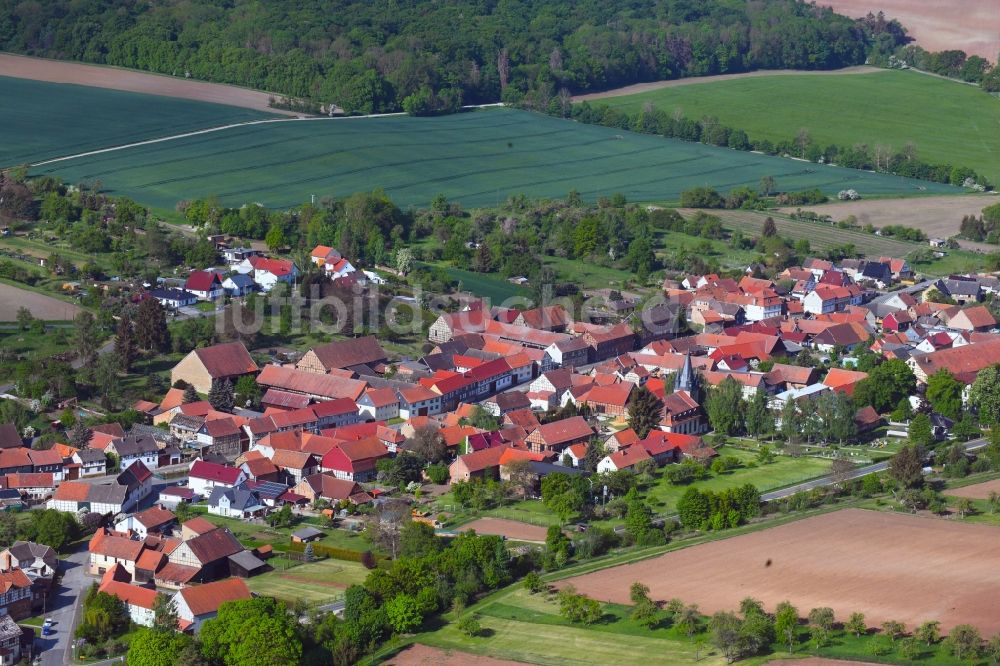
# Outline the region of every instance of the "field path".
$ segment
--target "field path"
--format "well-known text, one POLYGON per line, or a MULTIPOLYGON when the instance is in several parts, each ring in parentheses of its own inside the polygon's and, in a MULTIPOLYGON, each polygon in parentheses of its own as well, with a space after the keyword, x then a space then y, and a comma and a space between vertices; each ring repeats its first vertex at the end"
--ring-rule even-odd
POLYGON ((875 67, 863 65, 833 70, 759 70, 748 72, 707 76, 690 77, 635 84, 611 90, 574 96, 571 101, 576 102, 591 101, 601 99, 642 93, 654 90, 704 83, 711 83, 732 79, 795 75, 814 75, 818 76, 852 74, 870 74, 886 70, 875 67))
POLYGON ((0 75, 10 77, 65 84, 79 85, 194 100, 252 109, 282 115, 297 115, 293 112, 269 107, 269 99, 280 95, 232 85, 214 83, 122 68, 48 59, 0 52, 0 75))
MULTIPOLYGON (((229 124, 162 137, 109 147, 50 159, 30 164, 31 167, 36 167, 106 153, 147 145, 165 142, 247 126, 279 123, 302 122, 343 121, 405 116, 405 112, 388 113, 350 116, 335 116, 331 117, 319 116, 268 119, 229 124)), ((500 103, 493 104, 473 105, 462 107, 467 110, 504 106, 500 103)))

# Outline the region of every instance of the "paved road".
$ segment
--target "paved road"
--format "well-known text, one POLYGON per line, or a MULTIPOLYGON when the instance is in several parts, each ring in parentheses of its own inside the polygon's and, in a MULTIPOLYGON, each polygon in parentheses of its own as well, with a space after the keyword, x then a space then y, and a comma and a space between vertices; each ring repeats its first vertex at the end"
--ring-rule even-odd
POLYGON ((54 633, 47 637, 41 637, 41 629, 37 630, 35 644, 43 666, 57 666, 72 663, 71 646, 73 634, 79 618, 79 597, 91 584, 92 580, 85 576, 84 572, 89 555, 85 544, 80 544, 79 549, 61 563, 62 579, 54 596, 48 599, 46 616, 54 620, 54 633))
MULTIPOLYGON (((768 502, 787 497, 796 493, 830 485, 836 483, 831 476, 825 476, 793 486, 762 494, 762 500, 768 502)), ((888 468, 889 462, 888 460, 858 468, 849 474, 847 478, 852 479, 860 478, 868 474, 884 471, 888 468)), ((988 440, 982 439, 971 440, 965 443, 965 449, 969 452, 983 448, 988 444, 988 440)))

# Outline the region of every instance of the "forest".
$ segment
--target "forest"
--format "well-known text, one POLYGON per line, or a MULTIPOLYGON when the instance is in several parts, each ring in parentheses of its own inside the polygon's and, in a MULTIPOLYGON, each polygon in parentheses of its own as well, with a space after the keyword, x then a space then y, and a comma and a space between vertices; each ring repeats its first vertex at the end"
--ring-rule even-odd
POLYGON ((0 50, 133 68, 260 89, 318 104, 337 104, 346 111, 365 113, 417 109, 426 112, 449 110, 456 105, 553 97, 561 93, 604 89, 645 81, 763 69, 828 69, 860 64, 873 46, 888 50, 906 38, 902 28, 880 35, 867 24, 797 0, 632 0, 610 3, 588 0, 447 0, 431 3, 418 0, 182 1, 52 0, 44 3, 0 0, 0 50))

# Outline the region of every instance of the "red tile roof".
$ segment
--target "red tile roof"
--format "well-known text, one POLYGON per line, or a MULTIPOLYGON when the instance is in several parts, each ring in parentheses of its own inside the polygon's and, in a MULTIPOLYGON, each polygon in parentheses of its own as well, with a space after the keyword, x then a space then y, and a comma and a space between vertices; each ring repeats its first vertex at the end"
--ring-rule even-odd
POLYGON ((197 270, 191 272, 185 284, 185 289, 191 291, 200 291, 207 292, 213 290, 217 285, 221 285, 221 279, 217 273, 210 271, 205 271, 197 270))
POLYGON ((194 350, 206 370, 212 378, 222 378, 258 372, 258 367, 241 341, 219 344, 194 350))
POLYGON ((538 431, 546 445, 552 446, 591 436, 594 432, 584 418, 576 416, 538 426, 538 431))
POLYGON ((188 476, 212 481, 218 483, 222 483, 233 485, 237 482, 241 473, 240 469, 199 460, 192 464, 188 476))
POLYGON ((247 599, 251 598, 250 590, 241 578, 230 578, 223 580, 184 588, 178 592, 195 617, 209 614, 217 611, 220 605, 226 602, 247 599))

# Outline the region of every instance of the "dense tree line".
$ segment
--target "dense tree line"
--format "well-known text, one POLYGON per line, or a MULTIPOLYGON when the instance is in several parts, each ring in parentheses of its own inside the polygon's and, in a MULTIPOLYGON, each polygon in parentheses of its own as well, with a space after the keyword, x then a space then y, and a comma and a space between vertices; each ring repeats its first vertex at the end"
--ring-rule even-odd
POLYGON ((96 0, 32 3, 0 1, 0 46, 2 50, 113 65, 253 87, 289 96, 337 104, 349 112, 376 112, 418 107, 425 111, 467 103, 555 98, 559 91, 599 90, 642 81, 763 69, 826 69, 863 63, 872 39, 871 29, 827 9, 794 0, 770 0, 752 3, 635 0, 626 4, 556 0, 448 1, 433 3, 410 0, 310 0, 295 3, 240 0, 224 4, 201 0, 182 3, 110 3, 96 0))
MULTIPOLYGON (((555 102, 541 109, 552 115, 572 118, 581 122, 711 145, 745 151, 756 151, 771 155, 785 155, 823 164, 834 164, 842 167, 887 173, 906 177, 980 189, 991 189, 991 185, 983 175, 970 168, 959 165, 930 163, 919 158, 916 147, 912 143, 897 149, 859 143, 848 146, 833 144, 824 146, 814 139, 807 130, 801 129, 793 136, 778 142, 750 137, 745 130, 724 125, 711 115, 698 119, 688 118, 679 113, 649 105, 633 114, 605 104, 582 103, 574 105, 555 102)), ((723 201, 715 201, 711 207, 726 207, 723 201)), ((797 205, 795 199, 780 202, 786 205, 797 205)), ((806 199, 801 203, 817 203, 806 199)))

